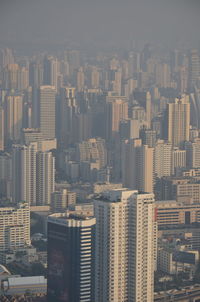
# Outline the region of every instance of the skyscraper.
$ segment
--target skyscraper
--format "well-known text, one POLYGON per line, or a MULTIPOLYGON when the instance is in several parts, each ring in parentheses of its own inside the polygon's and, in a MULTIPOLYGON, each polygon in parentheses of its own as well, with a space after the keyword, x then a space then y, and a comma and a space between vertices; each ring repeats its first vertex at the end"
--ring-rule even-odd
POLYGON ((187 167, 192 168, 199 168, 200 166, 200 140, 199 138, 195 138, 192 142, 186 142, 185 146, 186 152, 186 161, 187 167))
POLYGON ((153 156, 154 148, 151 148, 146 145, 142 145, 141 139, 135 139, 131 140, 127 140, 123 143, 122 148, 122 181, 124 186, 130 188, 150 193, 153 192, 153 179, 154 175, 153 162, 153 156))
POLYGON ((75 142, 76 142, 77 135, 76 130, 77 127, 76 122, 76 114, 78 113, 78 109, 77 102, 75 96, 75 88, 73 87, 65 87, 60 89, 60 106, 58 111, 59 113, 59 117, 60 117, 57 122, 57 134, 59 141, 59 146, 66 148, 71 144, 75 142))
POLYGON ((189 89, 192 90, 194 89, 194 87, 197 83, 197 81, 200 75, 200 58, 199 53, 197 49, 194 49, 190 51, 189 56, 189 89))
POLYGON ((4 104, 4 112, 5 132, 4 130, 5 136, 5 143, 7 144, 11 142, 19 143, 21 136, 22 123, 23 115, 23 99, 22 95, 13 95, 11 94, 6 97, 4 104))
POLYGON ((116 97, 116 99, 113 97, 109 98, 108 96, 105 111, 106 109, 106 136, 107 140, 109 140, 116 137, 116 135, 119 131, 120 121, 128 118, 128 103, 124 100, 118 97, 116 97))
POLYGON ((47 138, 55 138, 55 101, 56 91, 54 86, 40 86, 39 93, 39 105, 40 125, 40 130, 46 139, 47 138))
POLYGON ((178 170, 178 169, 186 167, 186 150, 182 150, 177 148, 176 146, 172 151, 172 174, 175 174, 178 170))
POLYGON ((175 146, 179 146, 183 145, 184 142, 189 140, 190 115, 190 109, 189 96, 184 95, 180 98, 176 98, 172 103, 168 103, 167 106, 167 131, 168 129, 167 137, 168 141, 172 143, 175 146))
POLYGON ((58 70, 58 63, 57 59, 51 56, 47 56, 44 58, 43 73, 43 84, 45 85, 54 86, 57 91, 58 70))
POLYGON ((172 174, 172 144, 164 141, 162 140, 158 140, 155 146, 154 155, 154 169, 155 177, 162 178, 160 177, 167 176, 171 176, 172 174))
POLYGON ((142 144, 147 145, 150 147, 155 147, 156 141, 156 132, 155 130, 147 129, 144 128, 140 130, 140 137, 142 140, 142 144))
POLYGON ((4 110, 2 106, 0 106, 0 151, 4 150, 4 110))
POLYGON ((93 294, 94 288, 94 245, 95 227, 96 219, 81 215, 73 214, 61 214, 57 213, 49 216, 48 220, 48 288, 47 292, 49 302, 57 302, 66 301, 75 302, 84 301, 93 302, 94 298, 93 294))
POLYGON ((3 70, 3 78, 2 85, 4 89, 17 89, 18 83, 18 79, 19 65, 17 64, 8 64, 3 70))
POLYGON ((96 219, 95 272, 95 302, 111 301, 120 302, 128 301, 131 302, 153 302, 153 297, 154 267, 156 240, 156 225, 154 211, 154 194, 140 194, 136 191, 132 191, 127 189, 112 190, 114 191, 105 192, 94 201, 94 210, 96 219))
POLYGON ((53 157, 51 152, 46 152, 39 151, 36 155, 36 171, 37 175, 36 186, 36 196, 37 204, 39 205, 50 204, 51 202, 51 194, 54 190, 55 172, 55 158, 53 157))
POLYGON ((81 66, 77 72, 77 89, 79 92, 83 90, 85 85, 85 77, 83 68, 81 66))
POLYGON ((6 48, 4 50, 3 48, 0 52, 0 64, 3 68, 10 64, 14 64, 14 59, 12 51, 12 49, 6 48))
POLYGON ((39 205, 50 204, 51 198, 51 194, 54 190, 55 166, 54 159, 51 152, 43 152, 37 150, 37 143, 32 143, 28 146, 20 145, 14 145, 12 152, 12 198, 13 202, 18 202, 23 200, 32 205, 39 205))
POLYGON ((30 146, 13 145, 12 152, 12 201, 14 202, 25 201, 29 204, 34 205, 36 204, 36 153, 37 149, 35 144, 31 144, 30 146))
POLYGON ((9 153, 5 153, 1 155, 0 156, 0 196, 11 200, 12 196, 11 192, 12 182, 12 159, 9 153))
POLYGON ((99 162, 100 166, 100 168, 104 168, 106 166, 107 162, 107 152, 106 147, 105 140, 101 138, 92 138, 90 139, 82 142, 77 145, 77 151, 78 159, 80 162, 83 161, 88 161, 95 162, 95 161, 99 162))

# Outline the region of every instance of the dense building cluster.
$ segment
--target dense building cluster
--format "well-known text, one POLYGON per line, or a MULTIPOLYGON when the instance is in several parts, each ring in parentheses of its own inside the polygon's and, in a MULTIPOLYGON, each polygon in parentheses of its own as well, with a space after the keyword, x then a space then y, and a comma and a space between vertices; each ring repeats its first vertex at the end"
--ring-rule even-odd
POLYGON ((6 48, 0 50, 0 227, 0 261, 4 264, 21 261, 24 266, 36 261, 48 262, 47 275, 48 282, 47 291, 49 302, 71 301, 122 302, 152 302, 154 298, 154 272, 178 277, 181 272, 185 274, 183 285, 194 282, 198 269, 200 242, 200 75, 200 53, 198 49, 189 49, 161 50, 146 43, 141 49, 132 48, 122 53, 104 52, 88 56, 76 49, 70 49, 57 53, 39 53, 32 56, 25 56, 6 48), (47 251, 40 251, 30 245, 37 241, 47 243, 47 251), (39 225, 40 229, 31 238, 30 215, 35 228, 39 225))

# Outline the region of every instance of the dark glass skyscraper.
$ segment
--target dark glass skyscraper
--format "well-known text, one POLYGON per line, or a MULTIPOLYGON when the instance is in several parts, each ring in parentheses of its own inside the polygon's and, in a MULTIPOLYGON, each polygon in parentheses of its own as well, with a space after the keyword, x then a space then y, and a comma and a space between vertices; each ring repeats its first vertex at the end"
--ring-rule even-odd
POLYGON ((95 218, 91 218, 74 214, 63 214, 57 213, 48 217, 48 302, 93 302, 93 297, 94 263, 94 235, 96 222, 95 218))

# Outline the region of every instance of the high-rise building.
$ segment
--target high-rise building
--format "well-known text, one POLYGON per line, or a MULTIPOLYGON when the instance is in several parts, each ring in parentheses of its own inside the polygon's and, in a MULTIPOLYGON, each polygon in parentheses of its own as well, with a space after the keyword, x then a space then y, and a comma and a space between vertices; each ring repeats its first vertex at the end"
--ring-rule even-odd
POLYGON ((12 250, 24 247, 31 244, 30 237, 30 208, 28 204, 23 202, 21 202, 16 205, 8 205, 4 206, 0 205, 0 251, 12 250))
POLYGON ((76 302, 83 301, 94 302, 94 246, 95 226, 96 222, 95 218, 87 217, 82 215, 72 214, 60 214, 59 213, 48 216, 48 246, 47 250, 48 256, 48 286, 47 293, 49 302, 58 302, 65 301, 76 302))
POLYGON ((76 202, 76 193, 74 192, 70 192, 66 189, 61 189, 63 190, 53 192, 51 195, 51 207, 54 212, 61 212, 66 211, 69 205, 74 205, 76 202))
POLYGON ((69 68, 70 76, 72 76, 74 71, 78 69, 80 66, 80 52, 76 50, 71 50, 66 53, 67 57, 66 55, 67 60, 69 63, 69 68))
POLYGON ((171 168, 172 174, 176 174, 176 172, 178 172, 181 168, 185 168, 186 166, 186 150, 182 150, 177 148, 174 148, 172 151, 172 166, 171 168))
POLYGON ((155 146, 154 153, 154 169, 155 177, 162 178, 160 177, 167 176, 171 176, 172 174, 172 144, 164 141, 162 140, 158 140, 155 146))
POLYGON ((192 90, 197 83, 197 81, 200 75, 200 57, 199 53, 197 49, 194 49, 190 51, 189 56, 189 89, 192 90))
POLYGON ((83 90, 85 85, 85 77, 83 68, 82 67, 80 68, 79 69, 77 73, 77 89, 79 92, 83 90))
POLYGON ((50 56, 46 56, 44 59, 43 72, 43 85, 52 86, 54 86, 57 91, 58 71, 58 60, 55 58, 50 56))
POLYGON ((18 143, 20 141, 23 117, 23 99, 22 95, 8 95, 5 100, 4 105, 4 120, 5 124, 4 129, 5 141, 6 145, 12 142, 18 143))
POLYGON ((106 136, 107 140, 114 138, 119 131, 120 121, 128 118, 128 103, 124 100, 116 97, 116 99, 110 98, 108 97, 105 110, 106 110, 106 136))
POLYGON ((200 166, 200 140, 199 138, 195 138, 192 142, 187 142, 185 143, 186 155, 186 161, 187 167, 192 168, 199 168, 200 166))
POLYGON ((81 162, 82 161, 92 161, 90 162, 98 161, 99 163, 100 168, 102 168, 106 166, 107 162, 107 152, 106 147, 105 140, 101 138, 92 138, 90 139, 82 142, 78 144, 77 149, 77 155, 78 155, 77 159, 81 162))
POLYGON ((168 103, 167 106, 167 124, 166 126, 168 131, 167 136, 168 141, 172 143, 175 146, 179 146, 183 144, 184 142, 189 140, 190 115, 190 107, 189 96, 184 95, 180 98, 176 98, 172 103, 168 103))
POLYGON ((16 203, 22 200, 27 202, 28 204, 35 205, 36 203, 36 154, 37 150, 35 145, 31 144, 30 146, 13 145, 12 152, 12 201, 16 203))
POLYGON ((122 181, 124 186, 130 188, 150 193, 153 192, 153 178, 154 180, 153 158, 154 148, 151 148, 146 145, 142 145, 141 139, 135 139, 133 140, 127 140, 123 143, 122 148, 122 181))
POLYGON ((120 135, 120 139, 132 139, 139 138, 139 129, 140 125, 139 120, 135 119, 125 119, 127 120, 123 120, 120 122, 119 131, 120 135))
POLYGON ((0 106, 0 151, 4 150, 4 110, 2 106, 0 106))
POLYGON ((88 110, 88 111, 84 113, 80 113, 76 115, 76 127, 74 133, 77 133, 77 141, 80 142, 86 140, 92 136, 91 131, 92 133, 92 115, 90 110, 88 110))
POLYGON ((3 70, 3 78, 2 83, 3 89, 17 89, 18 82, 18 78, 19 66, 18 64, 8 64, 3 70))
POLYGON ((111 88, 110 86, 111 91, 115 92, 118 96, 121 96, 122 77, 122 73, 121 69, 116 69, 118 70, 113 70, 111 71, 113 75, 113 78, 111 82, 111 88))
POLYGON ((155 130, 147 129, 144 128, 140 130, 140 137, 142 140, 142 144, 147 145, 150 147, 155 147, 156 141, 156 132, 155 130))
POLYGON ((162 87, 166 88, 170 87, 171 83, 171 75, 170 66, 168 64, 164 63, 160 63, 156 65, 156 84, 160 87, 162 87))
POLYGON ((8 64, 3 70, 2 74, 3 76, 2 83, 2 87, 5 89, 11 89, 24 90, 28 88, 29 84, 29 75, 28 68, 24 67, 25 66, 21 67, 17 64, 8 64))
POLYGON ((54 184, 55 178, 55 158, 53 157, 51 152, 46 152, 38 151, 36 155, 36 171, 37 175, 36 184, 36 200, 38 205, 50 204, 51 202, 51 195, 54 190, 55 182, 54 184))
POLYGON ((154 202, 154 194, 141 194, 136 191, 132 191, 127 189, 119 189, 102 193, 94 202, 94 210, 96 219, 95 258, 95 302, 106 301, 110 301, 121 302, 125 301, 134 302, 153 302, 154 272, 154 265, 156 249, 156 228, 154 202))
POLYGON ((32 61, 29 65, 29 85, 33 88, 39 88, 43 83, 43 71, 42 64, 38 63, 40 62, 32 61))
POLYGON ((40 131, 41 131, 45 138, 55 138, 55 101, 56 91, 54 86, 40 86, 39 93, 39 105, 40 125, 40 131))
POLYGON ((12 159, 10 154, 9 153, 5 153, 1 155, 0 156, 0 196, 9 200, 11 200, 12 196, 11 192, 12 184, 12 159))
POLYGON ((93 67, 91 71, 91 84, 90 82, 91 88, 95 89, 98 88, 99 88, 100 84, 100 74, 97 67, 93 67))
POLYGON ((37 147, 37 143, 32 143, 28 146, 20 145, 14 145, 12 153, 12 198, 13 202, 18 202, 23 200, 32 205, 39 205, 50 204, 51 198, 51 194, 54 190, 55 166, 54 158, 51 152, 46 152, 38 151, 37 147))
POLYGON ((177 87, 181 94, 187 93, 186 92, 188 88, 188 70, 185 66, 181 66, 182 67, 179 67, 178 76, 177 85, 178 83, 177 87))
POLYGON ((21 67, 18 72, 17 79, 17 90, 22 91, 26 90, 29 86, 29 72, 27 68, 23 67, 21 67))
POLYGON ((14 55, 13 57, 12 49, 6 48, 4 50, 3 48, 0 52, 0 64, 3 68, 10 64, 14 64, 14 55))
POLYGON ((43 71, 42 64, 34 61, 30 63, 29 68, 29 84, 31 87, 32 88, 31 93, 32 113, 32 127, 35 128, 39 128, 39 90, 38 92, 39 87, 43 84, 43 71))
POLYGON ((76 130, 77 127, 76 122, 76 114, 78 113, 78 109, 77 102, 75 96, 75 88, 73 87, 63 87, 65 88, 61 88, 60 95, 60 100, 59 117, 61 117, 57 119, 57 135, 59 143, 59 144, 62 148, 66 148, 71 144, 75 142, 76 142, 77 135, 76 130))

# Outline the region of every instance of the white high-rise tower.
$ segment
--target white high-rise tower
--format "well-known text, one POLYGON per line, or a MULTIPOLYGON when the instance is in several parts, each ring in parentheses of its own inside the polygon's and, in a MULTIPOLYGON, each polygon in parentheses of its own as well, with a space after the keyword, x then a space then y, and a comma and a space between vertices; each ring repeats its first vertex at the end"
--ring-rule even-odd
POLYGON ((122 302, 126 301, 133 302, 153 302, 154 270, 156 251, 156 238, 157 240, 154 201, 154 194, 139 194, 138 191, 123 189, 113 190, 105 193, 94 201, 94 209, 96 220, 96 246, 95 269, 95 302, 113 301, 118 302, 122 302))

